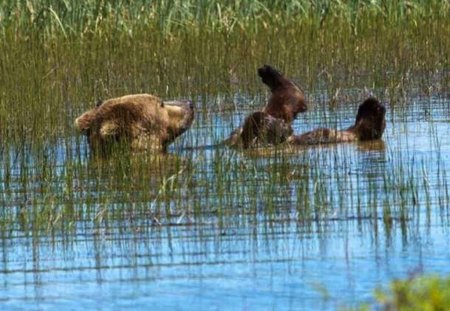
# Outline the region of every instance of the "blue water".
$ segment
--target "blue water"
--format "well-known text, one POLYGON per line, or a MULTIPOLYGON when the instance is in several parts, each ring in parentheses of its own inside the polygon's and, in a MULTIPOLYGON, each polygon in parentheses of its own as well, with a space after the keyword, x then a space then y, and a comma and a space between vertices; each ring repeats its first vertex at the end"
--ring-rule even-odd
MULTIPOLYGON (((413 98, 406 107, 388 106, 387 129, 382 142, 376 145, 355 143, 248 154, 234 151, 222 147, 188 148, 220 142, 240 121, 245 113, 211 111, 199 114, 192 129, 171 147, 170 152, 190 162, 189 170, 172 170, 160 179, 151 177, 151 173, 137 169, 137 176, 148 174, 149 185, 140 183, 132 191, 118 181, 90 176, 72 180, 73 185, 78 187, 70 198, 75 200, 74 208, 81 216, 57 230, 34 230, 19 222, 21 209, 63 209, 66 205, 64 194, 68 166, 75 157, 77 147, 67 153, 68 144, 61 141, 54 146, 54 178, 43 191, 39 186, 39 175, 27 190, 20 183, 21 166, 11 159, 12 178, 7 182, 3 166, 0 183, 2 215, 16 220, 2 227, 0 271, 0 302, 2 310, 74 310, 135 309, 168 310, 332 310, 361 303, 373 303, 373 291, 378 287, 386 288, 391 280, 426 273, 434 273, 446 276, 450 273, 449 210, 450 129, 449 98, 413 98), (164 188, 170 195, 164 200, 164 188), (55 200, 47 199, 54 192, 55 200), (116 216, 106 217, 108 211, 116 216), (386 221, 386 210, 391 211, 386 221)), ((323 125, 346 127, 352 123, 357 102, 331 110, 318 105, 295 122, 295 131, 302 132, 323 125)), ((85 153, 81 158, 82 167, 71 170, 93 170, 85 153)))

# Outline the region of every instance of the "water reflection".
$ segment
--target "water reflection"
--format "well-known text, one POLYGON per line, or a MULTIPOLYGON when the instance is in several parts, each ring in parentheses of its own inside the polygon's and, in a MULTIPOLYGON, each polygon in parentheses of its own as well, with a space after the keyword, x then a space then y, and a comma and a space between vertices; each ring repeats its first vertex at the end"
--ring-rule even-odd
MULTIPOLYGON (((221 307, 216 299, 227 300, 230 308, 243 307, 243 301, 247 301, 249 306, 265 308, 269 305, 292 305, 293 309, 310 307, 315 300, 327 307, 334 308, 341 302, 352 299, 353 294, 366 298, 374 283, 385 282, 393 276, 405 273, 416 267, 445 272, 449 254, 436 254, 436 246, 449 248, 448 242, 438 228, 431 228, 431 232, 421 233, 411 246, 394 237, 385 242, 383 228, 378 234, 373 232, 373 225, 365 221, 316 221, 307 226, 303 223, 285 219, 256 219, 261 225, 254 224, 255 217, 250 216, 223 230, 213 221, 204 225, 147 227, 130 226, 109 233, 89 231, 69 247, 57 238, 53 243, 41 243, 25 249, 25 256, 40 251, 44 256, 34 258, 31 268, 19 266, 16 271, 2 269, 5 280, 2 287, 10 292, 14 289, 24 288, 26 292, 33 291, 32 297, 1 298, 5 302, 10 302, 14 306, 27 304, 29 298, 42 307, 49 306, 53 307, 69 302, 78 307, 101 307, 103 302, 98 299, 106 294, 109 304, 120 305, 134 303, 136 307, 143 307, 150 302, 156 307, 173 306, 183 308, 187 300, 199 307, 210 301, 213 307, 221 307), (318 286, 324 286, 331 300, 322 301, 318 286)), ((18 251, 23 246, 19 243, 15 247, 18 251)))
MULTIPOLYGON (((170 150, 171 154, 163 157, 134 156, 99 162, 65 148, 67 143, 56 143, 55 149, 35 150, 28 153, 9 151, 10 166, 3 165, 0 175, 2 209, 0 281, 0 300, 5 308, 132 308, 224 309, 310 309, 318 306, 322 309, 335 309, 343 304, 367 301, 376 286, 385 284, 394 277, 401 277, 416 269, 445 273, 449 272, 449 186, 448 177, 450 149, 449 123, 442 120, 442 113, 449 103, 437 101, 424 120, 415 118, 423 108, 418 104, 404 110, 390 111, 386 135, 380 141, 311 147, 281 148, 241 152, 224 148, 187 148, 198 143, 214 144, 239 124, 228 125, 235 115, 225 117, 221 123, 222 114, 199 115, 192 131, 185 134, 170 150)), ((301 131, 312 125, 298 122, 296 130, 301 131)), ((352 116, 354 109, 349 107, 341 114, 352 116)))

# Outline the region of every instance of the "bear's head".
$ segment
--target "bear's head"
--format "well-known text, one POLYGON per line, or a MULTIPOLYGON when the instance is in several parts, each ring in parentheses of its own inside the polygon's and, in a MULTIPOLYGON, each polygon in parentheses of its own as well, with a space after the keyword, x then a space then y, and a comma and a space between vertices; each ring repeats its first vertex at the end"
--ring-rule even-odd
POLYGON ((298 114, 306 111, 307 107, 305 100, 305 96, 302 90, 293 82, 285 77, 277 70, 269 65, 265 65, 258 69, 258 74, 261 78, 263 83, 269 87, 272 93, 266 106, 263 111, 276 118, 280 118, 291 124, 298 114))
POLYGON ((189 129, 193 121, 194 117, 194 107, 192 102, 188 100, 175 100, 173 101, 162 101, 161 107, 167 114, 167 133, 168 135, 166 141, 164 142, 166 145, 172 142, 179 136, 189 129))
POLYGON ((386 126, 386 122, 385 118, 386 110, 385 106, 380 103, 377 99, 371 97, 367 99, 359 106, 356 118, 354 127, 360 140, 368 140, 377 139, 381 138, 384 132, 386 126))
POLYGON ((96 107, 84 113, 74 121, 77 129, 88 137, 88 141, 91 148, 95 152, 97 149, 103 152, 110 150, 109 146, 119 141, 126 142, 133 150, 148 149, 156 151, 165 151, 168 145, 187 130, 191 125, 194 118, 194 111, 192 103, 186 100, 174 101, 163 101, 159 98, 155 96, 147 94, 136 94, 111 99, 97 104, 96 107))

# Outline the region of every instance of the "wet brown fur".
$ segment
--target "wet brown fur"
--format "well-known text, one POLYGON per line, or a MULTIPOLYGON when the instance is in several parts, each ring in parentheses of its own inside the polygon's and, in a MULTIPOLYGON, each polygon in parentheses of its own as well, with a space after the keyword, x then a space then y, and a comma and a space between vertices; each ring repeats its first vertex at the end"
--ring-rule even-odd
POLYGON ((149 150, 165 152, 168 145, 177 137, 189 128, 194 118, 192 104, 187 101, 164 102, 158 97, 148 94, 135 94, 111 99, 97 104, 94 108, 84 113, 75 120, 75 125, 77 129, 88 137, 88 141, 91 148, 94 152, 106 153, 112 144, 119 142, 123 142, 129 145, 132 150, 149 150))
POLYGON ((255 112, 249 115, 244 121, 243 126, 235 130, 225 142, 227 144, 233 147, 241 147, 245 149, 255 146, 262 145, 276 145, 285 141, 292 134, 292 123, 298 114, 307 110, 303 91, 299 88, 290 80, 284 77, 279 71, 268 65, 265 65, 258 69, 258 74, 261 78, 263 83, 267 85, 271 91, 271 95, 267 104, 262 111, 255 112))
POLYGON ((258 74, 261 78, 263 83, 269 87, 271 91, 271 95, 267 104, 263 111, 264 112, 276 118, 280 118, 289 123, 293 122, 298 114, 307 111, 307 107, 303 91, 293 82, 284 76, 274 68, 268 65, 265 65, 258 69, 258 74))
POLYGON ((370 97, 363 102, 359 107, 354 125, 344 130, 338 130, 326 128, 319 128, 309 132, 299 135, 293 135, 288 139, 288 143, 295 145, 305 145, 320 144, 344 142, 373 140, 382 138, 386 125, 385 117, 386 109, 377 99, 370 97))
POLYGON ((264 112, 254 112, 245 119, 241 134, 242 142, 242 147, 245 149, 257 145, 265 144, 274 145, 280 144, 288 138, 292 133, 292 127, 282 119, 278 119, 271 116, 264 112))

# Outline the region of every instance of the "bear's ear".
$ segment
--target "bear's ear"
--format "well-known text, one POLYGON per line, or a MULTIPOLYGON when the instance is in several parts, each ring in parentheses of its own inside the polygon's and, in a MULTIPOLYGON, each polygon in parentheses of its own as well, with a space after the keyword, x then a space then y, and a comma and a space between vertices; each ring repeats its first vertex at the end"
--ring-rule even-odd
POLYGON ((102 105, 103 103, 103 99, 98 99, 96 103, 96 107, 98 107, 102 105))
POLYGON ((164 108, 165 105, 163 101, 160 102, 160 107, 163 108, 164 108))

